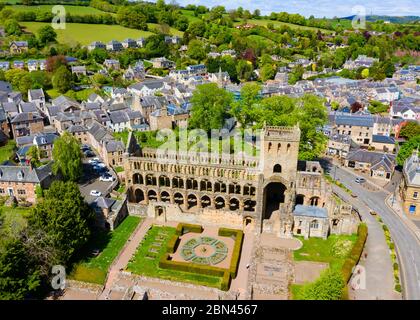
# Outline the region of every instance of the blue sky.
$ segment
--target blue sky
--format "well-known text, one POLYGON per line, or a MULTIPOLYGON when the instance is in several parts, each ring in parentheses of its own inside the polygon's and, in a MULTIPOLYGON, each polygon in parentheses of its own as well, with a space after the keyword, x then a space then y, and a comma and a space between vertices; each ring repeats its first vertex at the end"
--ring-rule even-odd
MULTIPOLYGON (((208 7, 219 5, 223 5, 228 9, 232 9, 241 6, 245 9, 252 10, 259 8, 264 15, 274 11, 275 12, 285 11, 291 13, 298 13, 308 17, 313 14, 316 17, 330 17, 339 16, 337 17, 349 16, 358 12, 352 12, 353 7, 361 5, 365 7, 367 14, 384 15, 415 15, 420 16, 420 0, 276 0, 193 0, 176 0, 180 5, 193 4, 202 4, 208 7)), ((170 3, 170 0, 165 1, 170 3)))

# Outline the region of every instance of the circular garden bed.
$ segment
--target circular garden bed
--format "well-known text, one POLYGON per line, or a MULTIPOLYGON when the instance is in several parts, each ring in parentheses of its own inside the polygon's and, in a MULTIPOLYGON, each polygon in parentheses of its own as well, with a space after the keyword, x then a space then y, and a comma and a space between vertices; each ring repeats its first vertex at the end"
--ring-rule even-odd
POLYGON ((182 247, 180 254, 184 260, 189 261, 200 264, 215 265, 223 261, 227 257, 228 249, 226 245, 223 241, 216 239, 212 237, 199 237, 188 240, 182 247))

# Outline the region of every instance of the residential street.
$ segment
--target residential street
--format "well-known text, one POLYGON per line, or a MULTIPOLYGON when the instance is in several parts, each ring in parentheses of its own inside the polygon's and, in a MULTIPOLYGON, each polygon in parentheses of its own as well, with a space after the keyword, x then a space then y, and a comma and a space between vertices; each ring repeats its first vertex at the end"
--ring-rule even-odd
POLYGON ((385 202, 390 193, 382 188, 375 192, 369 191, 361 185, 355 182, 356 175, 352 173, 348 170, 337 167, 329 171, 335 173, 336 179, 343 183, 347 187, 358 197, 352 201, 357 208, 356 199, 361 201, 371 209, 377 212, 389 229, 396 246, 401 267, 401 281, 403 285, 403 298, 411 300, 420 300, 420 242, 411 229, 402 221, 401 217, 388 206, 385 202))

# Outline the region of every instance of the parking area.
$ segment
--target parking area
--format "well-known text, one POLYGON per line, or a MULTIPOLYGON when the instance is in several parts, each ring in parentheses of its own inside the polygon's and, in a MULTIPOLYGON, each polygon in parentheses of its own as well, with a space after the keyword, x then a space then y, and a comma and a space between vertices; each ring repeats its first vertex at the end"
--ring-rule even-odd
POLYGON ((93 153, 94 156, 86 157, 83 160, 83 175, 79 182, 79 188, 86 201, 90 203, 95 200, 98 196, 93 196, 89 193, 93 190, 100 192, 100 196, 106 197, 112 190, 111 187, 116 179, 115 175, 111 169, 104 167, 100 169, 97 165, 98 161, 94 163, 88 163, 94 161, 92 160, 96 158, 101 162, 99 157, 93 153), (100 181, 101 176, 112 176, 113 181, 100 181))

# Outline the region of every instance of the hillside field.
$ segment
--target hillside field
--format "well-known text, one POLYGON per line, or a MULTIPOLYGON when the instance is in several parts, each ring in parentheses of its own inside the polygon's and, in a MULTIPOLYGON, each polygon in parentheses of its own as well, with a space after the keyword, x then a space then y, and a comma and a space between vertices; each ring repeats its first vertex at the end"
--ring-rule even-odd
MULTIPOLYGON (((101 41, 105 43, 113 40, 117 40, 121 41, 128 38, 137 39, 141 37, 147 37, 153 34, 152 32, 138 30, 122 27, 118 25, 87 24, 71 23, 66 23, 66 29, 59 29, 55 30, 58 36, 57 39, 60 43, 73 44, 79 43, 83 45, 87 45, 94 41, 101 41)), ((49 24, 50 23, 34 22, 22 22, 20 23, 25 29, 25 30, 32 33, 36 33, 38 29, 49 24)))

